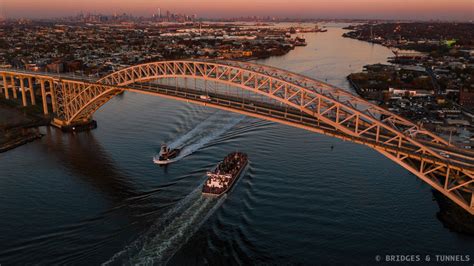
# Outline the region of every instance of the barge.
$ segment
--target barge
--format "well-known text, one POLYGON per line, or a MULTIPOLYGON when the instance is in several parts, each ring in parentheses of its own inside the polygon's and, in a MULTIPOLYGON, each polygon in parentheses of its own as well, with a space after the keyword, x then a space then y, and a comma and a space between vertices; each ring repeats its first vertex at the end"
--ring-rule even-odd
POLYGON ((242 172, 245 168, 248 163, 248 159, 245 153, 238 152, 234 152, 229 154, 225 157, 223 161, 219 162, 216 166, 212 171, 207 172, 207 176, 208 178, 204 184, 202 190, 203 195, 214 196, 220 196, 224 194, 230 190, 240 176, 242 172))

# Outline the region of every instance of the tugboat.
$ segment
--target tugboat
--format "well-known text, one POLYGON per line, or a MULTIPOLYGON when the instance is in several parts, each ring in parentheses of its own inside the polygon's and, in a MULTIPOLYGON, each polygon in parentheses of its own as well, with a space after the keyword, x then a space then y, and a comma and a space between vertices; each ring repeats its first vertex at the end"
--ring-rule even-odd
POLYGON ((215 168, 211 171, 207 172, 207 176, 208 178, 203 186, 202 191, 202 195, 216 196, 220 196, 230 190, 240 176, 241 173, 248 163, 248 159, 246 153, 234 152, 229 154, 225 157, 223 161, 219 162, 215 168))
POLYGON ((179 154, 181 150, 180 148, 172 149, 170 149, 166 144, 162 144, 160 152, 157 159, 156 157, 153 158, 154 162, 154 163, 162 165, 168 164, 172 162, 172 159, 176 158, 179 154))

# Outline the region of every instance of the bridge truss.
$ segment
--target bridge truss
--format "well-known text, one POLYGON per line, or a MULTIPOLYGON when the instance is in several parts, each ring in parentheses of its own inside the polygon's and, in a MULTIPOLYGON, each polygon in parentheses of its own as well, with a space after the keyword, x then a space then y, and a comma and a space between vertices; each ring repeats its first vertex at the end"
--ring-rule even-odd
POLYGON ((256 64, 231 61, 189 61, 184 60, 155 62, 129 67, 113 73, 94 82, 54 77, 53 85, 57 103, 56 117, 55 121, 57 125, 69 125, 90 120, 94 112, 116 95, 124 90, 157 95, 164 97, 191 102, 244 114, 285 124, 340 138, 371 147, 411 172, 470 213, 474 215, 474 153, 451 146, 447 141, 416 124, 348 92, 325 83, 300 75, 276 68, 256 64), (209 81, 228 85, 237 90, 247 91, 278 103, 280 106, 260 103, 216 93, 209 98, 202 98, 202 92, 185 89, 143 86, 144 82, 180 78, 209 81))

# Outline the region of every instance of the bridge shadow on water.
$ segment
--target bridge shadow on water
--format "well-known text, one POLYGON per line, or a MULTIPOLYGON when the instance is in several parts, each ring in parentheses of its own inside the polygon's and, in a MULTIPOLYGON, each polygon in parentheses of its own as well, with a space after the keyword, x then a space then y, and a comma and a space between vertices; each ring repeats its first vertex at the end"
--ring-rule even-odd
MULTIPOLYGON (((99 199, 103 197, 108 204, 105 210, 97 213, 92 217, 85 217, 81 220, 64 224, 59 221, 49 229, 32 238, 28 252, 39 254, 45 249, 51 251, 50 263, 56 264, 98 261, 111 256, 128 243, 148 229, 171 207, 179 200, 161 193, 169 185, 165 184, 158 186, 146 191, 140 191, 132 181, 136 177, 129 175, 118 167, 94 136, 93 132, 83 132, 76 134, 66 134, 55 128, 45 128, 45 135, 41 141, 41 148, 46 150, 48 154, 57 159, 59 163, 69 172, 72 178, 79 178, 78 181, 90 186, 93 190, 89 192, 94 202, 98 191, 99 199), (80 250, 68 250, 60 244, 71 240, 83 243, 80 250), (117 242, 122 244, 117 246, 117 242), (38 241, 33 239, 42 239, 38 241)), ((31 262, 32 258, 17 258, 22 262, 31 262)), ((86 205, 89 199, 84 199, 86 205)), ((26 245, 22 242, 18 246, 26 245)))
MULTIPOLYGON (((108 200, 113 204, 114 208, 120 208, 128 214, 136 214, 140 213, 140 219, 143 219, 143 213, 149 212, 145 209, 148 203, 155 202, 152 198, 153 194, 157 194, 169 185, 165 184, 148 191, 141 191, 135 188, 134 176, 129 175, 124 171, 118 168, 116 163, 112 160, 104 149, 94 136, 93 132, 83 132, 76 134, 66 134, 54 128, 47 128, 46 133, 42 140, 42 147, 59 159, 63 166, 74 173, 74 176, 80 176, 82 180, 96 189, 108 200), (135 204, 139 202, 141 207, 137 210, 135 204)), ((163 204, 168 205, 177 201, 172 200, 163 204)), ((157 206, 150 206, 150 209, 155 210, 157 206)))
POLYGON ((122 171, 118 170, 112 160, 103 149, 91 132, 82 132, 78 134, 65 134, 54 128, 46 128, 47 132, 42 140, 43 146, 49 153, 54 155, 67 169, 82 177, 82 180, 92 185, 101 192, 109 199, 117 203, 139 194, 133 190, 132 183, 127 181, 127 178, 122 171))
MULTIPOLYGON (((197 187, 184 198, 170 195, 170 191, 164 191, 173 184, 162 184, 147 191, 140 191, 133 181, 140 178, 129 175, 118 167, 94 136, 93 132, 82 132, 78 134, 66 134, 54 128, 47 128, 41 146, 58 159, 60 163, 76 177, 100 192, 112 205, 105 211, 94 217, 78 222, 82 225, 80 231, 65 237, 74 238, 82 242, 84 237, 90 238, 90 231, 97 231, 96 235, 89 245, 82 245, 82 250, 65 252, 60 248, 53 253, 56 255, 52 263, 61 263, 99 261, 107 257, 111 259, 105 264, 154 262, 166 263, 222 203, 225 197, 218 200, 202 197, 200 189, 202 184, 197 187), (106 243, 111 243, 109 248, 106 243)), ((53 241, 61 242, 62 235, 53 241)), ((55 228, 56 232, 63 229, 55 228)), ((156 169, 167 171, 162 168, 156 169)))

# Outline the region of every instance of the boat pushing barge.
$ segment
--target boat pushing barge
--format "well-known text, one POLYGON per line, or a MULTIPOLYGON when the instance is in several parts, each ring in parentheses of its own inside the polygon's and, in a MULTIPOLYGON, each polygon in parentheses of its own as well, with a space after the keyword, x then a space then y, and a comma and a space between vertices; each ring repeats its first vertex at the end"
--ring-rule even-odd
POLYGON ((154 163, 161 165, 169 164, 170 163, 178 156, 181 151, 181 149, 180 148, 172 149, 168 148, 164 143, 161 148, 160 152, 158 156, 153 158, 154 163))
POLYGON ((204 195, 216 196, 220 196, 225 193, 229 191, 235 183, 238 178, 240 177, 241 173, 248 163, 248 159, 245 153, 238 152, 234 152, 229 154, 225 157, 223 161, 219 162, 215 168, 211 171, 207 172, 207 176, 208 178, 203 186, 202 191, 204 195))

